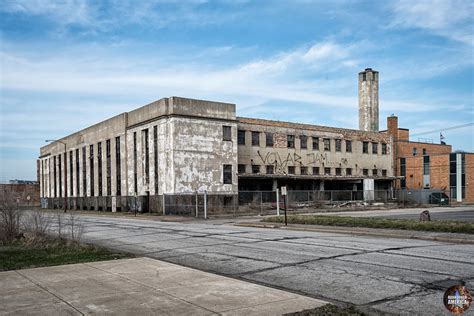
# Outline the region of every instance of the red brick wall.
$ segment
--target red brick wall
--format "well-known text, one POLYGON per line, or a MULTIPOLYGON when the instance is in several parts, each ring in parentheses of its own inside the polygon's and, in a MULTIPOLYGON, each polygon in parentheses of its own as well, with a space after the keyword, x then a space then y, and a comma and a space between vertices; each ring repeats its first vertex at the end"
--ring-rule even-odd
POLYGON ((39 184, 0 184, 0 201, 13 199, 15 204, 17 199, 19 200, 18 205, 21 206, 40 206, 40 188, 39 184))
POLYGON ((468 202, 474 202, 474 154, 465 154, 465 164, 466 170, 465 168, 466 178, 466 190, 465 201, 468 202))

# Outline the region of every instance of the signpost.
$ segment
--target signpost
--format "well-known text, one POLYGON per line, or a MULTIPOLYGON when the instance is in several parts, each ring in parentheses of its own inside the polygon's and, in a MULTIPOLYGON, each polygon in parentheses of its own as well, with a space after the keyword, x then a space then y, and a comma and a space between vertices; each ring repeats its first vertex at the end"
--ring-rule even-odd
POLYGON ((287 190, 286 186, 282 186, 284 187, 281 187, 281 192, 284 199, 284 203, 285 217, 285 226, 287 226, 287 190))

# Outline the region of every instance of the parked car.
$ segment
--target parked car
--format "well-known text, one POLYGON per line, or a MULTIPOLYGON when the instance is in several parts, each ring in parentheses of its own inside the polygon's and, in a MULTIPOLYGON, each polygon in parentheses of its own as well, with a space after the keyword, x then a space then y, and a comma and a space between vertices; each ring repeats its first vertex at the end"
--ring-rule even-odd
POLYGON ((436 192, 429 195, 429 203, 432 204, 445 205, 449 205, 449 198, 445 193, 441 192, 436 192))

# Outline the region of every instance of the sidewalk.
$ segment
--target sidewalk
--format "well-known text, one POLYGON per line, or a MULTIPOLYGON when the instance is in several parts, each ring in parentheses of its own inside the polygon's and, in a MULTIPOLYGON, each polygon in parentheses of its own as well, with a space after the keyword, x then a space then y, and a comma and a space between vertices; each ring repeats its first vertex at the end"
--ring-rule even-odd
POLYGON ((134 258, 99 262, 0 272, 0 315, 77 315, 95 313, 99 314, 138 315, 148 314, 173 315, 277 315, 323 306, 326 302, 319 300, 263 286, 212 274, 148 258, 134 258))
POLYGON ((307 231, 320 232, 335 233, 355 235, 360 235, 382 237, 394 238, 413 239, 435 241, 463 244, 474 244, 474 235, 455 233, 434 232, 390 229, 355 227, 328 226, 299 224, 289 224, 285 227, 284 223, 258 222, 242 222, 235 224, 236 226, 275 229, 281 229, 301 231, 307 231))

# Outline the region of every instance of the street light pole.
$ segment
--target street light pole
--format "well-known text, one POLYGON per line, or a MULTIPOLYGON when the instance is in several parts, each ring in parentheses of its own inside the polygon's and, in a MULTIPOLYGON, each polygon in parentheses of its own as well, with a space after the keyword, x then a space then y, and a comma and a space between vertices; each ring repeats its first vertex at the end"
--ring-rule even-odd
POLYGON ((64 146, 64 186, 65 190, 64 191, 64 213, 68 212, 67 211, 67 187, 67 152, 66 143, 60 140, 46 140, 46 142, 58 142, 63 144, 64 146))

